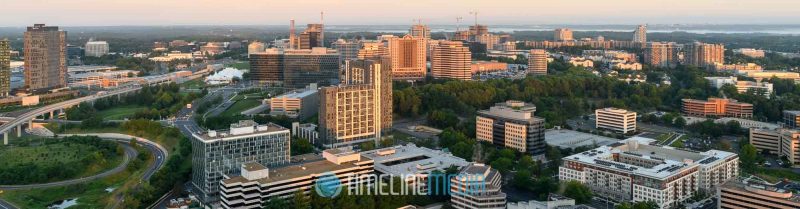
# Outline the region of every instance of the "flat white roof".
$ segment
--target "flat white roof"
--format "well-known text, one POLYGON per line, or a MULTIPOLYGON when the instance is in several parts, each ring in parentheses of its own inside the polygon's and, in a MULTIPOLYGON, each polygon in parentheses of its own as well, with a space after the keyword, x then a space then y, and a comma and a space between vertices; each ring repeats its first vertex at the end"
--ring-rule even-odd
POLYGON ((452 155, 451 153, 440 150, 435 150, 423 147, 418 147, 412 143, 407 145, 400 145, 388 148, 368 151, 360 153, 365 157, 374 160, 374 165, 376 170, 386 174, 406 175, 409 174, 426 174, 436 170, 444 170, 452 166, 462 167, 471 164, 464 159, 452 155), (394 150, 393 154, 390 150, 394 150))
POLYGON ((596 144, 598 146, 602 146, 610 144, 620 140, 612 138, 586 133, 566 129, 556 130, 553 129, 545 131, 545 140, 548 145, 555 146, 563 148, 573 148, 585 146, 591 146, 596 144))
POLYGON ((576 154, 563 158, 564 160, 577 161, 585 164, 589 164, 614 170, 657 179, 665 179, 669 177, 680 173, 680 172, 697 166, 704 167, 715 164, 735 155, 734 153, 716 150, 712 150, 705 152, 695 152, 686 150, 682 150, 666 146, 647 145, 655 140, 654 139, 639 137, 633 137, 626 140, 576 154), (646 167, 615 161, 613 155, 615 154, 632 157, 661 162, 651 167, 646 167))

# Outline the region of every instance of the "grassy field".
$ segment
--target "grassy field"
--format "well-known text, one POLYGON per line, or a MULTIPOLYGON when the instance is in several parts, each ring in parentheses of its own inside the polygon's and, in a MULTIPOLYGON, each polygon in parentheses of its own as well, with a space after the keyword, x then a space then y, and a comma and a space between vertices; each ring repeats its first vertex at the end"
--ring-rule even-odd
MULTIPOLYGON (((57 166, 65 164, 74 165, 73 163, 83 160, 89 155, 99 150, 98 148, 88 145, 67 142, 63 142, 52 144, 42 144, 42 140, 48 140, 46 139, 36 138, 38 139, 20 139, 14 142, 17 146, 10 147, 8 146, 0 147, 0 167, 11 167, 26 164, 33 164, 44 167, 57 166)), ((93 175, 115 167, 122 161, 121 152, 120 155, 115 157, 104 162, 92 162, 85 167, 77 169, 84 171, 79 175, 72 178, 83 177, 93 175)), ((65 179, 53 179, 56 181, 65 179)))
POLYGON ((686 135, 684 135, 682 136, 673 142, 670 146, 679 148, 683 148, 684 146, 684 141, 690 136, 686 135))
POLYGON ((221 113, 220 115, 231 116, 239 114, 243 111, 257 106, 261 104, 261 100, 259 99, 243 99, 236 102, 232 105, 226 110, 221 113))
MULTIPOLYGON (((0 197, 8 201, 21 208, 45 208, 49 205, 61 200, 77 198, 77 205, 69 208, 105 208, 114 202, 116 196, 122 194, 130 189, 137 184, 145 166, 143 167, 137 170, 132 170, 130 167, 124 171, 105 178, 87 183, 68 186, 41 189, 19 190, 6 191, 0 195, 0 197)), ((141 147, 139 153, 147 153, 141 147)), ((149 164, 153 159, 147 159, 149 164)))
POLYGON ((144 107, 133 105, 127 105, 125 106, 115 107, 113 108, 101 111, 98 112, 97 115, 105 120, 122 120, 126 118, 128 118, 134 115, 137 111, 143 110, 147 109, 144 107))
POLYGON ((205 83, 203 79, 201 78, 197 79, 196 79, 184 82, 185 83, 180 84, 181 87, 192 89, 196 89, 205 87, 205 83))
POLYGON ((237 63, 228 64, 224 67, 230 67, 235 68, 241 70, 246 69, 250 69, 250 65, 249 62, 235 62, 237 63))

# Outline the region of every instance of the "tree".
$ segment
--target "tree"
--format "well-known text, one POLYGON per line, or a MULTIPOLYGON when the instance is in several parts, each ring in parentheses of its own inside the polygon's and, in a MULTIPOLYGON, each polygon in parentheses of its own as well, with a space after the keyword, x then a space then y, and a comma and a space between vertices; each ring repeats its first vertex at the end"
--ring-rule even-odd
POLYGON ((268 202, 264 203, 263 207, 267 209, 286 209, 289 205, 284 199, 276 197, 275 197, 268 199, 268 202))
POLYGON ((576 203, 580 204, 584 204, 590 202, 592 197, 592 193, 590 189, 586 186, 576 181, 571 181, 569 182, 568 182, 564 191, 564 196, 569 197, 575 199, 576 203))
MULTIPOLYGON (((311 203, 305 195, 301 190, 299 190, 294 193, 292 203, 293 209, 307 209, 311 207, 311 203)), ((311 191, 312 197, 316 196, 316 192, 311 191)), ((315 199, 317 198, 313 198, 311 199, 315 199)))
POLYGON ((526 190, 530 189, 533 182, 531 178, 531 172, 527 170, 520 170, 516 172, 514 176, 512 185, 517 188, 522 189, 526 189, 526 190))
POLYGON ((648 202, 637 202, 632 204, 629 202, 624 202, 615 206, 615 209, 656 209, 660 207, 656 204, 657 203, 650 201, 646 201, 648 202))
POLYGON ((494 168, 500 172, 504 174, 508 173, 513 166, 513 161, 510 159, 503 157, 491 162, 491 167, 494 168))
POLYGON ((675 127, 682 128, 686 126, 687 121, 682 116, 678 116, 674 121, 673 124, 675 127))
POLYGON ((756 169, 756 164, 758 156, 758 154, 756 148, 751 144, 747 144, 742 147, 740 152, 739 159, 741 163, 741 168, 746 172, 751 173, 755 171, 756 169))

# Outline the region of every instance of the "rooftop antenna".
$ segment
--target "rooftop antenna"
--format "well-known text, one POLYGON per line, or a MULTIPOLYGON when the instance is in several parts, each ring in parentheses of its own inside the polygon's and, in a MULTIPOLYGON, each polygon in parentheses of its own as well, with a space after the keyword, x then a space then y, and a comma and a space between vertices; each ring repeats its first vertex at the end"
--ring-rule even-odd
POLYGON ((469 13, 472 15, 474 15, 474 20, 476 27, 478 24, 478 11, 476 10, 474 10, 469 13))
POLYGON ((324 41, 324 11, 320 11, 320 22, 321 27, 320 29, 321 37, 322 41, 321 39, 320 43, 323 48, 325 46, 324 41))
POLYGON ((455 31, 460 31, 460 22, 462 21, 463 17, 459 17, 461 16, 457 17, 456 16, 457 30, 455 31))

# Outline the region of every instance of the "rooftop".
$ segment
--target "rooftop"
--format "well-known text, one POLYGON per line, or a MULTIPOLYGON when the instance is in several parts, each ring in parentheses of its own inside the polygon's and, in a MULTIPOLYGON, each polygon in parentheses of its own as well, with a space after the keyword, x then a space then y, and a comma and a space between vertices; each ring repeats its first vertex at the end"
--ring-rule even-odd
POLYGON ((68 66, 68 72, 71 73, 84 73, 88 72, 105 71, 115 70, 118 68, 114 66, 110 66, 90 65, 82 65, 80 66, 68 66))
POLYGON ((318 89, 316 88, 316 84, 313 84, 308 87, 303 89, 302 89, 289 92, 283 94, 275 97, 273 98, 304 98, 308 96, 318 92, 318 89))
POLYGON ((545 140, 548 145, 555 146, 562 148, 575 148, 585 146, 591 146, 595 145, 600 146, 608 145, 620 140, 612 138, 591 134, 570 130, 564 129, 559 130, 545 130, 545 140))
MULTIPOLYGON (((255 169, 247 171, 258 171, 268 169, 269 174, 261 178, 252 180, 262 184, 266 184, 288 180, 303 177, 308 177, 314 174, 320 174, 322 173, 351 168, 360 166, 356 164, 372 161, 369 159, 363 158, 338 164, 325 159, 318 155, 313 154, 302 158, 296 158, 297 156, 293 157, 291 162, 289 165, 273 168, 267 168, 257 163, 249 163, 252 164, 258 164, 251 167, 249 164, 245 164, 244 169, 253 168, 255 169)), ((221 181, 225 184, 240 183, 252 181, 242 176, 235 176, 221 181)))
POLYGON ((271 123, 260 125, 255 122, 251 120, 243 120, 236 123, 230 125, 230 129, 226 130, 209 130, 203 133, 197 133, 193 134, 195 138, 208 142, 219 140, 223 140, 232 138, 237 137, 253 135, 259 135, 280 132, 289 132, 289 129, 283 127, 273 123, 271 123))
POLYGON ((648 145, 656 140, 653 139, 640 137, 634 137, 629 139, 569 156, 564 158, 564 160, 577 161, 582 163, 594 165, 637 175, 659 179, 664 179, 697 166, 705 166, 723 161, 728 158, 736 156, 736 154, 728 152, 716 150, 712 150, 705 152, 697 152, 665 146, 648 145), (636 160, 626 160, 628 159, 638 159, 636 160))
POLYGON ((800 194, 793 192, 789 190, 777 187, 773 184, 771 184, 762 180, 753 178, 748 178, 740 177, 739 179, 733 180, 727 182, 721 186, 723 188, 734 189, 755 194, 762 196, 766 196, 772 198, 781 199, 793 202, 800 204, 800 194))
POLYGON ((470 164, 466 160, 452 155, 451 153, 440 150, 435 150, 423 147, 418 147, 412 143, 407 145, 400 145, 388 148, 363 152, 362 155, 367 158, 374 160, 376 170, 389 174, 426 174, 435 170, 443 170, 451 166, 463 167, 470 164))

